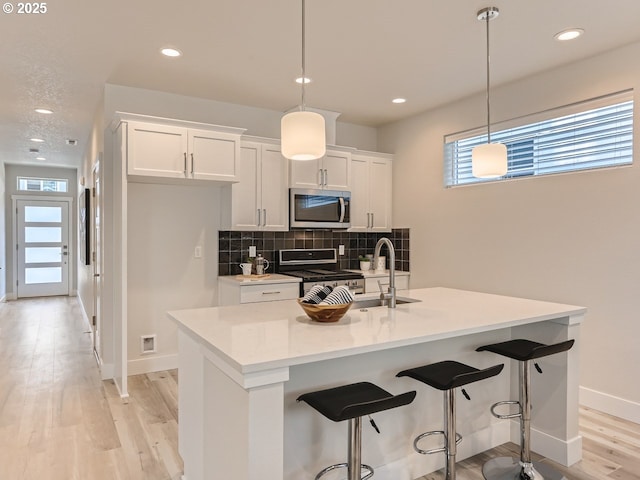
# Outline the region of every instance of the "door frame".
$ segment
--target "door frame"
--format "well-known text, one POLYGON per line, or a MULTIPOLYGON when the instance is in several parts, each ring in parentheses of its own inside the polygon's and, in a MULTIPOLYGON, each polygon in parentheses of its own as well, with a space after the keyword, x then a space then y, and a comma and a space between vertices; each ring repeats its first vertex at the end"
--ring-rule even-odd
POLYGON ((13 252, 13 286, 12 284, 13 293, 12 298, 18 299, 18 255, 16 254, 18 241, 17 206, 18 201, 47 201, 66 202, 68 205, 68 242, 69 246, 68 265, 68 282, 66 295, 71 295, 73 290, 72 287, 75 264, 74 259, 76 242, 73 236, 73 227, 75 218, 73 207, 73 197, 63 196, 41 195, 12 195, 12 241, 16 248, 11 247, 13 252))
POLYGON ((103 244, 103 234, 104 212, 102 199, 103 195, 102 154, 99 154, 92 169, 91 196, 92 196, 91 211, 91 251, 90 255, 91 259, 92 288, 93 316, 91 322, 93 349, 98 365, 102 366, 103 347, 102 340, 102 278, 103 258, 102 254, 103 244), (96 216, 97 212, 100 216, 100 224, 96 220, 96 216), (99 183, 99 188, 95 188, 97 183, 99 183))

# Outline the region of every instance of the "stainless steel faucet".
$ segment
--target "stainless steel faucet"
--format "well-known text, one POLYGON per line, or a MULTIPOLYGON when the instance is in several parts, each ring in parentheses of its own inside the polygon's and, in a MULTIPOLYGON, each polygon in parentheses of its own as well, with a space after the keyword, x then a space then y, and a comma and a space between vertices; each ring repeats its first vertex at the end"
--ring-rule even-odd
POLYGON ((374 252, 374 264, 376 266, 382 245, 386 243, 389 253, 389 286, 386 293, 381 290, 380 298, 382 302, 387 301, 388 308, 396 308, 396 299, 395 276, 395 250, 391 241, 387 238, 383 237, 376 244, 374 252))

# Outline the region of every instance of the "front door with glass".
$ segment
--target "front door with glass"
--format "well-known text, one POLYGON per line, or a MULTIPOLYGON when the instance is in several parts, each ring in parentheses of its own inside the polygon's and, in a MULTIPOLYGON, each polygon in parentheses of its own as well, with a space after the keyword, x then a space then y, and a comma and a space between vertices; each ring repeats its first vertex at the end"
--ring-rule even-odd
POLYGON ((70 206, 69 201, 17 200, 17 297, 26 297, 60 295, 69 295, 69 264, 71 257, 69 238, 69 220, 70 206))

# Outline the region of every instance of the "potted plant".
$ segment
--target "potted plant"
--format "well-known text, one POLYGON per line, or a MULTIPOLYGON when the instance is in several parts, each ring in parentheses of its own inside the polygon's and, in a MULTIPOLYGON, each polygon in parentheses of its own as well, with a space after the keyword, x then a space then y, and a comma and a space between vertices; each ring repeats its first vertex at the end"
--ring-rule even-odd
POLYGON ((361 255, 360 257, 359 255, 360 268, 362 271, 366 271, 370 270, 371 266, 371 263, 370 258, 361 255))

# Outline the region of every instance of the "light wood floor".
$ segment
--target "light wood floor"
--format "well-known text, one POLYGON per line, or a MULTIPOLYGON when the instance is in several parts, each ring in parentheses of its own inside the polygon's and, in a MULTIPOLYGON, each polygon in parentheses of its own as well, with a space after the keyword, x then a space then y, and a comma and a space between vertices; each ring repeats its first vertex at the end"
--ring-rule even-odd
MULTIPOLYGON (((177 371, 170 371, 129 377, 130 401, 124 405, 111 381, 102 382, 92 354, 88 329, 75 298, 54 297, 0 303, 0 480, 179 480, 182 473, 182 462, 177 452, 177 371)), ((553 464, 573 480, 640 480, 640 426, 582 407, 580 415, 580 426, 583 437, 583 460, 569 469, 553 464)), ((489 458, 518 452, 516 445, 507 444, 458 463, 458 479, 481 480, 480 466, 489 458)), ((441 471, 418 480, 439 480, 444 477, 441 471)))

